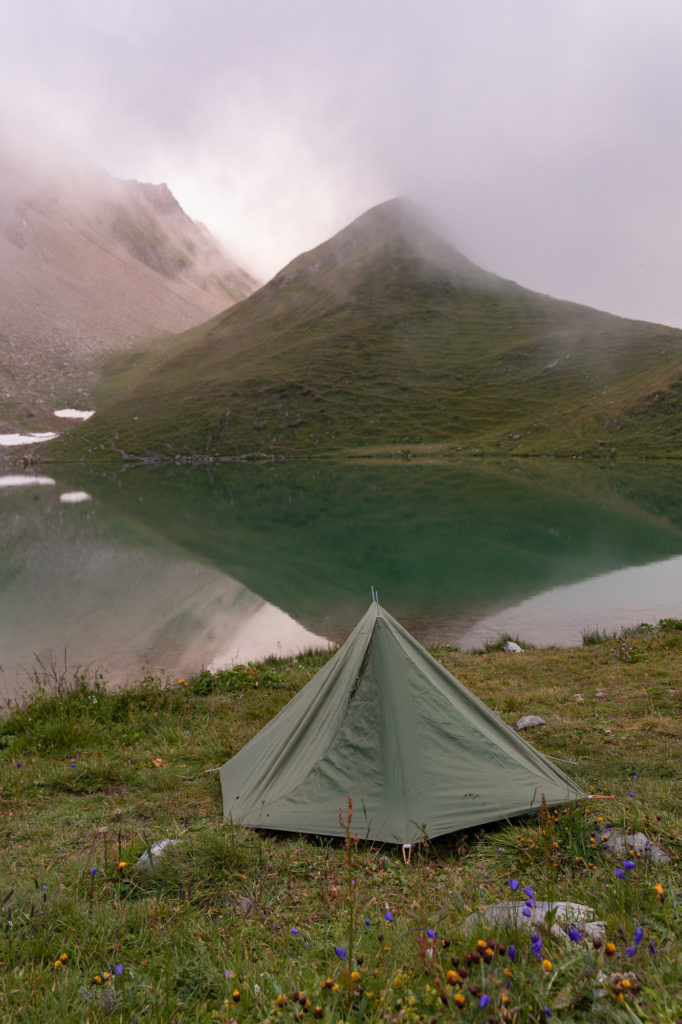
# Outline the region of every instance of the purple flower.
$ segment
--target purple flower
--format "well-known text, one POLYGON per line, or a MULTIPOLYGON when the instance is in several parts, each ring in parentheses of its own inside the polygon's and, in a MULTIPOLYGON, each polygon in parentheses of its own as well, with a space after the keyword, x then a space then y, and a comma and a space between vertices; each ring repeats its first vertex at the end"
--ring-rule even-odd
POLYGON ((96 874, 98 870, 98 867, 93 867, 89 869, 89 872, 93 878, 96 874))
POLYGON ((632 790, 629 794, 630 797, 635 797, 635 792, 633 791, 632 790))
POLYGON ((342 960, 347 960, 347 951, 343 948, 339 946, 335 946, 335 952, 338 958, 342 960))
POLYGON ((531 910, 526 906, 522 907, 522 912, 523 916, 527 917, 531 917, 531 910))
POLYGON ((634 933, 634 943, 637 947, 640 944, 643 937, 643 931, 641 928, 637 928, 634 933))
POLYGON ((546 1006, 543 1007, 543 1011, 544 1015, 548 1018, 552 1018, 553 1014, 550 1008, 546 1006))
POLYGON ((639 777, 635 774, 631 775, 632 779, 637 780, 638 778, 639 777))
POLYGON ((528 897, 532 899, 534 895, 534 893, 532 887, 528 886, 524 887, 523 891, 527 896, 528 897))
POLYGON ((618 878, 623 879, 625 878, 625 874, 623 870, 619 867, 614 870, 614 873, 618 878))
POLYGON ((626 860, 625 862, 624 860, 623 866, 626 871, 632 870, 635 866, 635 862, 630 860, 626 860))
POLYGON ((518 891, 520 884, 517 879, 512 879, 508 881, 509 888, 514 892, 518 891))
POLYGON ((530 908, 534 908, 536 906, 536 902, 533 898, 529 898, 526 902, 525 905, 530 908))
POLYGON ((115 966, 114 971, 117 976, 120 976, 123 972, 123 967, 122 963, 120 963, 115 966))
POLYGON ((479 1002, 479 1008, 485 1008, 489 1004, 490 1000, 490 996, 485 993, 481 995, 479 1002))
POLYGON ((582 933, 574 928, 570 927, 567 933, 570 941, 575 943, 579 942, 582 938, 582 933))
POLYGON ((388 910, 383 914, 384 918, 387 922, 391 923, 395 920, 390 910, 388 910))
POLYGON ((43 885, 42 887, 42 891, 45 892, 48 890, 48 886, 47 885, 43 885))
POLYGON ((299 934, 299 929, 295 927, 292 927, 290 931, 291 935, 295 935, 299 934))
POLYGON ((507 950, 507 954, 509 958, 512 962, 515 962, 517 953, 515 945, 510 945, 507 950))
POLYGON ((626 947, 625 951, 626 955, 630 958, 634 956, 636 953, 636 947, 634 946, 629 946, 631 947, 626 947))
POLYGON ((226 968, 224 971, 224 976, 227 980, 228 979, 231 977, 231 973, 229 969, 226 968))
POLYGON ((649 950, 650 954, 654 955, 657 951, 656 943, 652 940, 651 940, 649 944, 649 950))
POLYGON ((438 933, 429 927, 426 931, 427 937, 431 939, 434 939, 438 937, 438 933))
POLYGON ((371 925, 371 922, 369 918, 365 918, 364 920, 364 924, 367 928, 368 927, 371 925))

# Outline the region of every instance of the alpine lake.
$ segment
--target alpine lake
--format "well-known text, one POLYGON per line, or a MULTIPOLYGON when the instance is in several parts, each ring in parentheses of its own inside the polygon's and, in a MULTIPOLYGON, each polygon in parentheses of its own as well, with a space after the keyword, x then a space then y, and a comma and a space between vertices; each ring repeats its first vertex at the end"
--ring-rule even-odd
POLYGON ((479 648, 505 634, 539 646, 580 644, 583 633, 682 617, 682 469, 671 462, 601 463, 548 459, 422 463, 358 461, 150 467, 54 466, 35 472, 29 481, 0 476, 0 698, 13 698, 32 687, 40 676, 56 679, 88 671, 117 686, 152 673, 175 681, 193 672, 343 641, 366 609, 375 586, 382 605, 424 644, 479 648))

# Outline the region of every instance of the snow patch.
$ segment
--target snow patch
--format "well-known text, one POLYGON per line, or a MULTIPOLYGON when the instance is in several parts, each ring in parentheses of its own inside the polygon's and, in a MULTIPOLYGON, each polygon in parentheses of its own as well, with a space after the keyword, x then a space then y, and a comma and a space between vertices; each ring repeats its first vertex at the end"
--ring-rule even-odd
POLYGON ((5 475, 0 477, 0 488, 5 488, 30 485, 54 485, 56 482, 53 478, 31 475, 5 475))
POLYGON ((59 409, 54 411, 54 415, 57 417, 70 419, 87 420, 94 414, 94 410, 59 409))
POLYGON ((44 432, 40 433, 20 434, 0 434, 0 446, 6 447, 23 445, 46 441, 56 438, 59 434, 52 432, 44 432))
POLYGON ((71 492, 65 492, 61 494, 59 499, 61 503, 76 503, 91 500, 91 495, 84 491, 73 491, 71 492))

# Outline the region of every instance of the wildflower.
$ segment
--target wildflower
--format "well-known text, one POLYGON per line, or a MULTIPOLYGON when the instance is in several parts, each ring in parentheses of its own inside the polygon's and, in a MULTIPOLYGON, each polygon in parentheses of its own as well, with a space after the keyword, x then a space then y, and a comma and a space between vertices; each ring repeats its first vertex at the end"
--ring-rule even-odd
POLYGON ((608 956, 613 956, 616 952, 616 945, 612 942, 607 942, 605 947, 605 951, 608 956))
POLYGON ((652 939, 649 944, 649 950, 650 954, 654 955, 655 954, 657 950, 656 944, 652 939))
POLYGON ((224 971, 224 976, 227 980, 228 979, 231 977, 231 973, 229 969, 226 968, 224 971))
POLYGON ((89 869, 89 872, 93 879, 99 869, 97 867, 93 867, 89 869))
POLYGON ((616 877, 623 879, 625 878, 625 874, 622 868, 619 867, 613 870, 616 877))
POLYGON ((488 1005, 490 1001, 490 996, 484 993, 481 996, 479 1000, 479 1007, 484 1008, 488 1005))
POLYGON ((628 958, 633 958, 631 957, 635 956, 636 952, 637 951, 635 946, 629 946, 631 947, 626 947, 625 952, 628 958))
POLYGON ((477 941, 477 946, 479 950, 483 950, 486 948, 487 944, 485 940, 481 939, 480 939, 478 940, 477 941))
POLYGON ((44 892, 48 891, 48 887, 46 884, 42 886, 42 891, 44 892))
POLYGON ((370 927, 371 923, 370 919, 369 918, 365 918, 363 923, 366 927, 370 927))
POLYGON ((391 923, 395 920, 390 910, 388 910, 383 914, 384 918, 387 922, 391 923))
POLYGON ((394 988, 402 988, 403 982, 402 976, 399 974, 395 976, 393 983, 394 988))
POLYGON ((629 794, 630 797, 635 797, 635 792, 633 791, 632 790, 629 794))
POLYGON ((503 972, 506 977, 511 978, 513 975, 513 973, 509 968, 505 967, 503 972))
POLYGON ((643 935, 643 931, 641 928, 637 928, 634 933, 634 943, 637 947, 641 942, 643 935))
POLYGON ((532 908, 536 906, 536 902, 534 898, 530 898, 526 901, 525 906, 529 908, 532 908))
POLYGON ((541 965, 544 970, 548 972, 552 970, 552 963, 549 959, 545 958, 544 960, 543 958, 541 965))
POLYGON ((520 884, 517 879, 510 879, 508 882, 510 889, 515 892, 519 890, 520 884))
POLYGON ((58 970, 62 968, 63 966, 63 962, 59 959, 54 962, 54 970, 58 970))
POLYGON ((238 1003, 240 999, 240 994, 239 989, 235 988, 232 993, 232 998, 233 1002, 238 1003))
POLYGON ((635 862, 631 860, 626 860, 623 862, 623 866, 626 871, 632 870, 635 866, 635 862))
POLYGON ((515 962, 517 953, 516 947, 513 945, 508 946, 507 954, 512 962, 515 962))
POLYGON ((323 1015, 323 1011, 322 1006, 318 1005, 313 1009, 313 1014, 316 1019, 320 1019, 323 1015))
POLYGON ((120 976, 123 972, 123 967, 122 963, 120 963, 115 966, 114 971, 117 976, 120 976))
POLYGON ((522 912, 523 916, 527 917, 531 917, 531 910, 526 906, 522 907, 522 912))
POLYGON ((97 985, 101 984, 102 979, 100 975, 95 975, 93 979, 94 984, 98 984, 97 985))
POLYGON ((528 886, 524 887, 523 891, 529 899, 533 899, 534 893, 532 887, 528 886))
POLYGON ((456 970, 450 969, 446 975, 446 979, 449 984, 454 986, 460 982, 460 977, 456 970))
POLYGON ((350 976, 352 981, 355 983, 359 982, 360 978, 360 974, 357 970, 352 972, 350 976))
POLYGON ((292 935, 296 935, 299 934, 299 929, 295 927, 290 928, 290 932, 292 935))
POLYGON ((466 998, 459 992, 454 995, 453 1000, 454 1004, 458 1007, 463 1008, 466 1004, 466 998))
POLYGON ((549 1007, 545 1006, 543 1008, 543 1012, 545 1016, 545 1017, 550 1018, 553 1016, 553 1013, 549 1007))
POLYGON ((68 959, 68 954, 64 953, 61 953, 59 959, 63 962, 61 963, 65 963, 68 959))
POLYGON ((429 928, 426 930, 426 934, 428 938, 433 939, 438 937, 438 933, 433 930, 434 929, 429 928))
POLYGON ((335 952, 338 958, 342 960, 347 960, 347 951, 339 946, 335 946, 335 952))
POLYGON ((582 937, 582 933, 576 929, 572 928, 569 928, 567 933, 570 941, 576 943, 580 941, 582 937))
POLYGON ((658 899, 663 899, 664 895, 664 890, 661 884, 657 883, 654 887, 658 899))
POLYGON ((277 997, 276 1001, 278 1006, 282 1007, 282 1006, 286 1005, 287 1001, 287 996, 280 993, 277 997))

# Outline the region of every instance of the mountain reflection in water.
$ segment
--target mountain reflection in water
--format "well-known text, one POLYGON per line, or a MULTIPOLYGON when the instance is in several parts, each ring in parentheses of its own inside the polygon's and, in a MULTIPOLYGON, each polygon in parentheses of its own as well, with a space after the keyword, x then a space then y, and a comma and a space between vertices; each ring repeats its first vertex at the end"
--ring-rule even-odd
POLYGON ((143 666, 178 677, 200 668, 288 652, 329 639, 342 642, 366 607, 374 584, 384 605, 423 643, 476 643, 507 631, 537 643, 579 643, 579 629, 682 615, 682 593, 670 585, 664 613, 654 599, 667 562, 682 553, 682 488, 674 464, 592 466, 573 461, 536 460, 445 464, 313 463, 112 470, 65 466, 51 470, 57 486, 0 490, 0 666, 0 692, 12 693, 34 664, 33 654, 80 664, 101 667, 112 683, 139 676, 143 666), (556 595, 581 584, 570 636, 566 633, 567 605, 547 616, 556 595), (60 493, 86 491, 92 501, 60 504, 60 493), (604 590, 599 580, 628 569, 617 586, 604 590), (631 567, 649 565, 647 592, 631 567))

